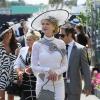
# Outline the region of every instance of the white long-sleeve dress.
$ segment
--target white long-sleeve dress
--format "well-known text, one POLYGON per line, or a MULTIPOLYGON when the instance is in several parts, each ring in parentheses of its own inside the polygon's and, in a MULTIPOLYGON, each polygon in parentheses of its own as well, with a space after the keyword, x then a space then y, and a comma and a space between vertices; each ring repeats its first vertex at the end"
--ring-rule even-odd
MULTIPOLYGON (((67 58, 66 54, 62 57, 61 53, 58 51, 56 50, 52 51, 54 52, 50 51, 49 46, 42 43, 38 41, 34 43, 32 49, 32 53, 31 66, 34 73, 37 73, 37 77, 36 90, 36 94, 37 98, 39 93, 41 89, 41 88, 47 81, 48 71, 51 70, 55 71, 58 75, 61 75, 59 80, 58 80, 54 82, 54 86, 53 87, 53 82, 51 81, 48 82, 43 88, 47 90, 53 91, 56 93, 55 94, 55 100, 64 100, 65 94, 65 90, 63 77, 62 73, 66 71, 67 72, 68 67, 67 58), (40 73, 44 73, 45 75, 43 79, 40 77, 40 73), (54 91, 54 87, 55 87, 55 91, 54 91)), ((45 40, 50 41, 56 45, 60 50, 63 49, 65 50, 65 44, 62 40, 54 38, 54 37, 49 38, 45 36, 44 35, 44 39, 47 39, 45 40)))

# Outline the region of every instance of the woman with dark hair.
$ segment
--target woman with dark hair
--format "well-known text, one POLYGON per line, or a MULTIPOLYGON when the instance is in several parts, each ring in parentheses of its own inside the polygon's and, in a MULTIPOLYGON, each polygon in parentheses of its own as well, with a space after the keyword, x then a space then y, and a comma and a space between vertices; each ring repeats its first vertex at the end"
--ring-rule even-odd
MULTIPOLYGON (((4 23, 6 24, 2 24, 2 26, 0 28, 0 100, 5 100, 5 94, 6 88, 10 82, 11 77, 10 77, 13 70, 13 67, 14 61, 16 58, 15 51, 18 47, 17 42, 14 35, 12 28, 8 23, 4 23)), ((14 96, 13 96, 9 94, 8 96, 8 100, 14 100, 14 96)))
POLYGON ((84 27, 81 25, 76 25, 75 29, 77 33, 77 37, 76 38, 78 43, 80 43, 80 44, 85 46, 90 47, 90 40, 88 36, 88 35, 85 34, 84 27))
POLYGON ((89 55, 91 52, 89 49, 91 47, 91 42, 90 39, 87 34, 85 33, 84 28, 82 25, 76 25, 75 29, 77 33, 76 39, 78 43, 84 46, 87 48, 87 59, 88 59, 89 66, 91 64, 91 59, 90 58, 91 55, 89 55), (88 52, 90 52, 89 54, 88 52), (89 50, 89 51, 88 50, 89 50))

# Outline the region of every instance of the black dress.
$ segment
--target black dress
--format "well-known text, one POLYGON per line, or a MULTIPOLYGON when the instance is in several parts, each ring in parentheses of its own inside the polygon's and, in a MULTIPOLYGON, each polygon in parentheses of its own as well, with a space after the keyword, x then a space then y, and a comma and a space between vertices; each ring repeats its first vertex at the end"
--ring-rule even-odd
MULTIPOLYGON (((23 75, 22 88, 21 100, 36 100, 36 94, 35 90, 36 84, 36 78, 32 72, 30 75, 29 75, 25 73, 23 75)), ((31 65, 30 64, 30 60, 31 56, 27 53, 25 64, 27 66, 31 65)))

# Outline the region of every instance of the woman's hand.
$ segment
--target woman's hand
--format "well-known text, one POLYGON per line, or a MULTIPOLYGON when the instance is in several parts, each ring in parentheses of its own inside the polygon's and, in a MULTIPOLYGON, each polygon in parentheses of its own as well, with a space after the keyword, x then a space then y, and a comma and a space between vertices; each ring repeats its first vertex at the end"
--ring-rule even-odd
POLYGON ((49 80, 55 81, 58 80, 58 77, 57 73, 51 70, 47 73, 49 74, 48 79, 49 80))
POLYGON ((18 47, 15 51, 15 55, 18 56, 20 49, 18 47))
POLYGON ((21 82, 23 78, 23 71, 18 71, 18 78, 21 82))
POLYGON ((27 66, 25 69, 25 73, 29 75, 32 73, 32 69, 31 68, 27 66))

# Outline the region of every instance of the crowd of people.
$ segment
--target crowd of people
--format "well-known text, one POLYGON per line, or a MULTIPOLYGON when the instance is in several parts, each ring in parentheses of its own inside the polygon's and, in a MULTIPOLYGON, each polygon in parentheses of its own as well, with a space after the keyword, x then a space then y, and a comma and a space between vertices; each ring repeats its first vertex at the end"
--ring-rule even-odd
MULTIPOLYGON (((74 27, 69 23, 59 26, 57 18, 50 16, 44 17, 41 21, 41 31, 39 30, 37 31, 33 29, 29 29, 27 26, 26 21, 22 20, 21 21, 21 27, 17 30, 13 30, 13 25, 9 25, 9 23, 2 24, 0 28, 0 100, 5 100, 5 95, 6 89, 10 82, 11 76, 12 71, 16 71, 18 79, 21 83, 21 91, 20 100, 43 100, 39 97, 42 89, 52 91, 54 94, 54 100, 80 100, 80 96, 82 92, 87 96, 92 93, 91 92, 92 87, 91 82, 91 75, 89 67, 90 62, 88 61, 87 48, 91 46, 90 41, 84 30, 84 27, 80 24, 74 26, 76 27, 74 27), (82 88, 82 80, 84 80, 84 87, 82 91, 82 88)), ((8 93, 8 100, 14 100, 14 95, 12 95, 8 93)), ((48 99, 44 97, 44 100, 46 100, 48 99)))

